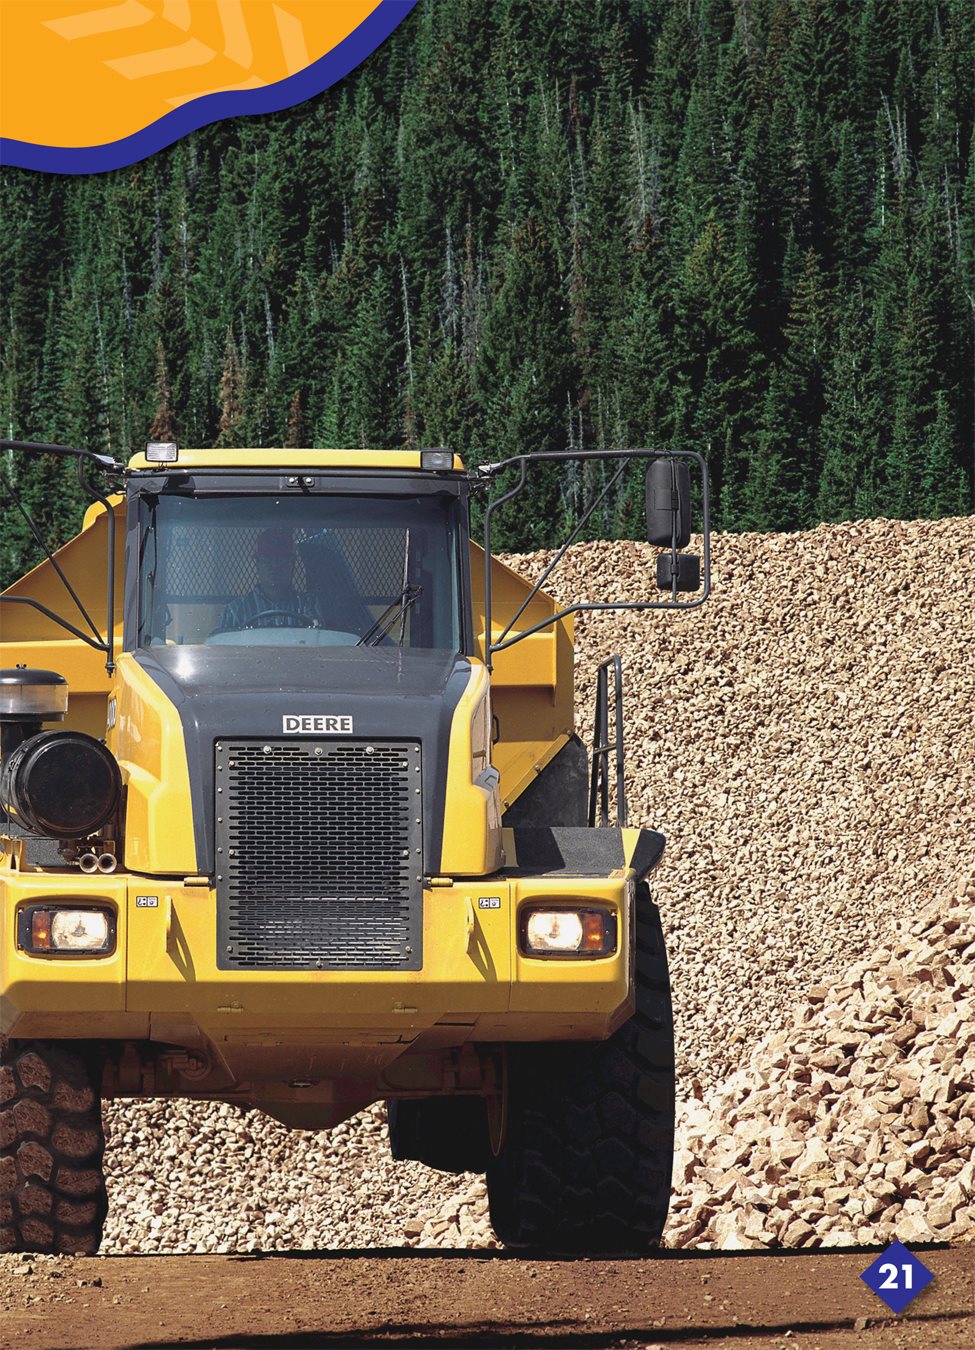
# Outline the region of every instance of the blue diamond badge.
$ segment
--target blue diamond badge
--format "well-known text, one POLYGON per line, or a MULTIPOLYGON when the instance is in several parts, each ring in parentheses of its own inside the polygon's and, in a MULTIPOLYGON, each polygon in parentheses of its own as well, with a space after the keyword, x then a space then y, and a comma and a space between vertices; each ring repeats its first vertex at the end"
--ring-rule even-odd
POLYGON ((894 1240, 889 1246, 859 1277, 895 1314, 899 1314, 934 1278, 932 1272, 898 1240, 894 1240))

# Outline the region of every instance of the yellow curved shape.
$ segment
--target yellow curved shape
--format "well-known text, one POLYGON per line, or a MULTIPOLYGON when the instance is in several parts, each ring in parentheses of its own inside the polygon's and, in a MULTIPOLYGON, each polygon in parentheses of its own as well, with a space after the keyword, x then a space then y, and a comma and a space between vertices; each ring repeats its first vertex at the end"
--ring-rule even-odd
POLYGON ((145 128, 180 105, 210 93, 252 89, 273 84, 304 69, 336 47, 378 7, 378 0, 102 0, 0 0, 0 136, 39 145, 81 148, 113 142, 145 128))

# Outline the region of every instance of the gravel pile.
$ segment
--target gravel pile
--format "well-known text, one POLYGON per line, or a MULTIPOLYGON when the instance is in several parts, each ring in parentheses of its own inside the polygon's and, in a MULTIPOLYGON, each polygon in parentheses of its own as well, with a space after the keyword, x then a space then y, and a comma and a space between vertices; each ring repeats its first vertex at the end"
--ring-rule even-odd
POLYGON ((452 1179, 416 1163, 394 1163, 389 1153, 384 1109, 380 1104, 327 1132, 293 1132, 259 1112, 232 1106, 160 1101, 106 1103, 105 1116, 109 1139, 105 1154, 110 1206, 101 1252, 106 1253, 163 1252, 224 1252, 338 1248, 349 1249, 412 1245, 424 1226, 418 1216, 446 1208, 453 1194, 452 1179))
POLYGON ((675 1171, 676 1195, 668 1231, 669 1245, 733 1248, 836 1246, 858 1243, 975 1240, 975 874, 952 905, 930 905, 917 920, 903 929, 894 947, 877 950, 833 986, 817 986, 807 992, 808 1004, 791 1026, 764 1041, 747 1068, 733 1075, 706 1104, 691 1104, 682 1122, 675 1171))
MULTIPOLYGON (((672 956, 682 1093, 690 1104, 685 1161, 699 1191, 719 1169, 695 1149, 697 1112, 723 1109, 713 1091, 757 1052, 768 1032, 825 1015, 821 987, 845 989, 854 962, 925 940, 910 928, 951 896, 955 879, 971 868, 975 827, 975 673, 970 596, 975 592, 975 518, 935 522, 856 522, 794 535, 718 536, 714 541, 714 594, 706 606, 689 614, 584 614, 577 619, 579 729, 584 735, 596 661, 617 650, 625 662, 630 821, 655 825, 668 836, 668 850, 653 882, 672 956)), ((119 1103, 108 1108, 111 1216, 104 1249, 177 1251, 402 1244, 472 1246, 488 1244, 482 1182, 389 1161, 378 1107, 328 1134, 293 1134, 255 1113, 183 1103, 119 1103)), ((623 542, 575 546, 547 587, 562 599, 652 599, 653 549, 623 542)), ((682 1193, 675 1215, 688 1243, 721 1245, 729 1233, 723 1219, 759 1202, 715 1183, 715 1194, 694 1211, 693 1189, 682 1193)), ((884 1222, 895 1201, 870 1214, 856 1174, 832 1168, 830 1188, 848 1184, 860 1210, 832 1195, 825 1202, 850 1216, 800 1207, 816 1196, 801 1189, 788 1213, 819 1233, 825 1219, 843 1219, 822 1240, 884 1222)), ((924 1167, 932 1200, 966 1183, 939 1139, 920 1163, 913 1154, 903 1176, 924 1167)), ((854 1029, 897 1044, 896 1015, 884 1013, 854 1029)), ((845 1140, 846 1128, 839 1097, 822 1108, 845 1140)), ((923 1029, 938 1051, 952 1039, 937 1027, 966 1009, 923 1029)), ((765 1229, 775 1241, 813 1240, 805 1230, 765 1229)), ((527 576, 539 573, 547 554, 516 560, 527 576)), ((781 1073, 805 1072, 799 1051, 781 1066, 781 1073)), ((924 997, 943 999, 946 989, 925 984, 924 997)), ((822 1051, 812 1028, 802 1043, 822 1051)), ((917 1087, 926 1103, 929 1073, 917 1087)), ((809 1064, 809 1073, 843 1076, 809 1064)), ((861 995, 849 994, 850 1017, 861 995)), ((875 1068, 887 1073, 884 1049, 875 1068)))
MULTIPOLYGON (((975 857, 975 636, 970 596, 975 595, 975 517, 932 522, 859 521, 796 534, 719 536, 713 543, 713 596, 700 610, 684 613, 580 615, 577 620, 578 708, 588 713, 595 695, 591 672, 602 657, 616 650, 623 655, 630 820, 662 829, 669 843, 652 881, 668 944, 678 1025, 679 1073, 688 1093, 710 1088, 734 1071, 760 1035, 783 1022, 808 986, 830 981, 856 959, 892 940, 898 924, 947 894, 975 857)), ((633 543, 583 545, 549 583, 559 599, 652 599, 653 550, 633 543)), ((544 556, 534 554, 520 562, 526 575, 541 569, 544 556)))

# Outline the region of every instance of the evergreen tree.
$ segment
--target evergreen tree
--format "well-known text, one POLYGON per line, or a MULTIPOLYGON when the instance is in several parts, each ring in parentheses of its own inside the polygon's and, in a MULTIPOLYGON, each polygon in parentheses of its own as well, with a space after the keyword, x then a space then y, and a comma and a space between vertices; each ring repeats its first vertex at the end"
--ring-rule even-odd
POLYGON ((739 498, 738 523, 742 529, 764 531, 797 527, 804 522, 805 495, 802 484, 797 482, 796 464, 790 452, 793 407, 789 396, 790 380, 774 367, 771 372, 758 427, 747 446, 745 475, 739 498))
POLYGON ((871 459, 863 454, 862 446, 876 444, 884 405, 876 373, 870 362, 866 316, 854 297, 849 300, 842 318, 826 384, 825 409, 820 435, 822 463, 815 499, 815 515, 819 520, 835 521, 881 514, 876 475, 871 459))
POLYGON ((219 387, 220 418, 215 446, 222 448, 240 446, 242 442, 240 436, 244 399, 245 374, 232 327, 228 327, 226 331, 223 364, 219 387))
MULTIPOLYGON (((975 10, 962 0, 747 0, 595 0, 422 0, 389 40, 337 87, 280 114, 215 123, 127 170, 72 178, 0 169, 0 421, 7 436, 74 441, 124 458, 151 433, 175 432, 187 444, 457 445, 473 461, 531 449, 647 442, 707 450, 717 486, 717 523, 729 527, 792 527, 853 514, 940 514, 971 503, 974 416, 972 298, 975 293, 975 113, 970 96, 975 10)), ((571 507, 603 481, 602 471, 536 473, 505 526, 509 546, 554 542, 571 507)), ((69 465, 28 461, 11 466, 55 541, 73 532, 82 498, 69 465)), ((598 530, 639 532, 640 496, 634 486, 609 501, 598 530)), ((4 565, 18 571, 28 540, 5 520, 4 565)))
POLYGON ((698 449, 707 447, 713 479, 717 518, 723 527, 736 525, 742 475, 741 447, 753 431, 757 412, 757 354, 750 322, 751 280, 730 249, 724 229, 714 218, 709 219, 686 259, 675 296, 674 340, 680 362, 679 374, 675 375, 676 395, 672 433, 678 445, 698 449))
POLYGON ((919 467, 921 493, 925 517, 936 519, 946 515, 962 515, 971 510, 972 500, 963 472, 957 462, 957 442, 951 407, 944 391, 939 389, 935 396, 935 415, 922 442, 919 467))
MULTIPOLYGON (((573 372, 570 344, 551 245, 539 221, 530 215, 521 228, 513 232, 501 266, 500 284, 486 323, 477 361, 475 386, 485 409, 479 447, 486 458, 498 459, 528 451, 550 451, 564 447, 564 410, 571 399, 573 372)), ((498 545, 513 537, 524 540, 527 547, 539 546, 556 532, 564 516, 557 472, 540 467, 532 472, 531 519, 524 520, 525 501, 521 501, 520 521, 511 526, 512 512, 499 526, 498 545)))
POLYGON ((816 523, 809 510, 821 467, 820 428, 826 405, 826 374, 833 349, 835 322, 832 298, 821 261, 811 247, 806 253, 802 272, 797 280, 783 332, 785 344, 782 366, 782 391, 787 399, 791 432, 790 459, 794 469, 800 468, 799 474, 781 483, 777 499, 782 508, 788 499, 784 520, 807 526, 816 523))
POLYGON ((172 392, 163 343, 161 337, 156 344, 156 410, 148 432, 148 439, 154 441, 176 441, 178 437, 173 406, 172 392))

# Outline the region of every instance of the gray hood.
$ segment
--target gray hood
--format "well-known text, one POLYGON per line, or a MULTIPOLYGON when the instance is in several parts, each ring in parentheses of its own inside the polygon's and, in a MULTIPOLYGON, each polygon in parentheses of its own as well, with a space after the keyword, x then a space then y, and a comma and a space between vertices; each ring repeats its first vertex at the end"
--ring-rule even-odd
MULTIPOLYGON (((175 707, 181 719, 188 763, 198 872, 214 873, 214 745, 220 737, 257 738, 279 741, 299 738, 285 729, 284 717, 351 718, 351 732, 345 731, 341 739, 420 742, 422 752, 424 872, 438 873, 442 854, 445 790, 452 715, 469 681, 471 667, 467 658, 442 651, 366 647, 160 646, 136 651, 135 660, 175 707)), ((322 740, 333 739, 325 724, 317 724, 313 735, 322 740)))

